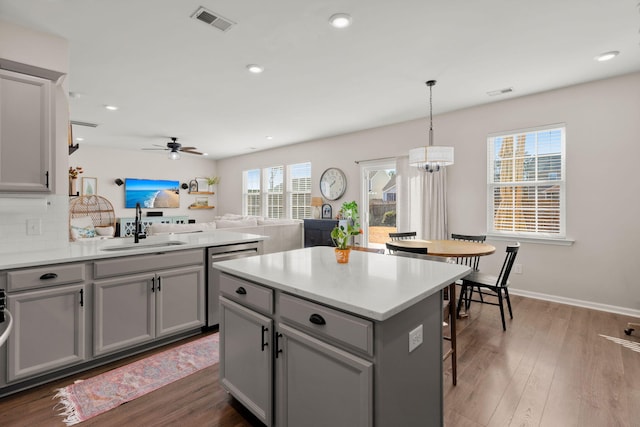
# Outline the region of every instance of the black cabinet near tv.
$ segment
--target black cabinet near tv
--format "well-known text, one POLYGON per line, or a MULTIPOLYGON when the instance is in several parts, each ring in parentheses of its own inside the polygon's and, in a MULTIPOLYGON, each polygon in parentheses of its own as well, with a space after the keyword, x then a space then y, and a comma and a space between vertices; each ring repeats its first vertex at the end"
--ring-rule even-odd
POLYGON ((304 219, 304 247, 323 246, 334 246, 331 236, 331 230, 338 225, 338 219, 304 219))

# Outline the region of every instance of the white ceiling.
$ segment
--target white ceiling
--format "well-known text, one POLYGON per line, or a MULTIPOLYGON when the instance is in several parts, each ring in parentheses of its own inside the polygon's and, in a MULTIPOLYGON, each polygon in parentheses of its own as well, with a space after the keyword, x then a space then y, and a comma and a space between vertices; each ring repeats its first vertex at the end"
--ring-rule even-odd
POLYGON ((83 97, 70 99, 71 120, 98 123, 95 129, 74 125, 74 136, 83 136, 87 144, 139 150, 165 144, 173 135, 184 145, 195 146, 215 159, 425 117, 429 114, 428 89, 423 82, 432 78, 439 81, 433 89, 434 114, 623 74, 640 70, 640 17, 638 0, 398 0, 80 0, 0 0, 0 19, 63 36, 70 41, 69 91, 81 93, 83 97), (201 5, 238 24, 224 33, 190 17, 201 5), (340 11, 353 15, 353 26, 339 31, 328 25, 329 16, 340 11), (622 52, 613 61, 601 63, 593 59, 597 54, 613 50, 622 52), (248 73, 246 64, 260 64, 266 69, 260 76, 248 73), (513 93, 489 98, 486 92, 512 87, 513 93), (111 113, 102 107, 106 104, 118 105, 119 110, 111 113))

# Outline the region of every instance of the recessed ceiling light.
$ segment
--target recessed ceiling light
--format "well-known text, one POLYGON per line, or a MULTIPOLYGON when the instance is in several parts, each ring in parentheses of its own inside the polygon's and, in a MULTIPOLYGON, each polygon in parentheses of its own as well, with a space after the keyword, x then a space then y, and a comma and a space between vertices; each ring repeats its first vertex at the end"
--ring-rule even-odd
POLYGON ((602 62, 610 60, 617 56, 621 52, 617 51, 609 51, 611 52, 606 52, 596 56, 594 59, 600 62, 602 62))
POLYGON ((84 138, 82 137, 76 137, 76 139, 75 137, 76 141, 84 141, 84 138))
POLYGON ((207 156, 210 155, 206 152, 202 153, 203 156, 207 156))
POLYGON ((334 27, 340 29, 345 28, 350 26, 352 22, 352 18, 349 14, 343 13, 339 13, 332 15, 329 19, 330 24, 334 27))
POLYGON ((113 105, 105 105, 104 108, 111 111, 115 111, 118 110, 118 107, 113 105))
POLYGON ((71 91, 69 93, 69 97, 77 99, 82 97, 83 95, 83 94, 79 92, 75 92, 71 91))
POLYGON ((261 66, 256 64, 250 64, 245 67, 247 68, 249 72, 256 74, 262 73, 264 70, 265 69, 261 66))
POLYGON ((266 136, 266 139, 269 140, 273 140, 273 136, 266 136))

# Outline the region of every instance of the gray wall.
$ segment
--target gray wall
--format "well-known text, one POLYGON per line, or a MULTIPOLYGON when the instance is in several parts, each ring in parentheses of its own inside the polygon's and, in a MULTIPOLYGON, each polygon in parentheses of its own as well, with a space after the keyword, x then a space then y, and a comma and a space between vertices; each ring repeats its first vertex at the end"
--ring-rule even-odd
MULTIPOLYGON (((473 234, 486 232, 486 136, 491 133, 557 123, 567 123, 567 235, 576 242, 568 247, 523 242, 518 262, 523 264, 523 275, 513 275, 513 290, 528 295, 640 316, 640 264, 634 259, 639 250, 634 246, 640 239, 640 203, 636 196, 640 194, 640 181, 634 174, 640 152, 640 73, 583 84, 529 96, 509 99, 434 117, 435 144, 456 146, 455 164, 448 171, 449 221, 450 231, 473 234)), ((339 167, 347 174, 348 186, 345 196, 334 205, 334 211, 343 200, 360 200, 359 168, 353 161, 408 154, 408 149, 427 144, 428 121, 422 119, 217 161, 218 171, 225 183, 219 187, 218 201, 219 212, 241 212, 242 170, 267 166, 312 161, 313 196, 320 195, 317 187, 321 173, 329 166, 339 167)), ((505 242, 496 241, 497 253, 481 261, 482 270, 496 269, 502 260, 505 242)))

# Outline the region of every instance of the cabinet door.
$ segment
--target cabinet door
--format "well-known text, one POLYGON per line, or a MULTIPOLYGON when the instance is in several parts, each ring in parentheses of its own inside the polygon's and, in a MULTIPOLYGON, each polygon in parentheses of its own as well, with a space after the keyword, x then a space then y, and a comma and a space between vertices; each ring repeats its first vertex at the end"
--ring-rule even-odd
POLYGON ((363 427, 373 425, 373 364, 291 327, 279 323, 276 342, 278 346, 276 360, 277 371, 276 394, 278 409, 276 414, 278 426, 302 426, 363 427))
POLYGON ((186 267, 158 273, 156 277, 156 323, 157 337, 173 334, 177 332, 203 326, 205 321, 204 269, 201 265, 197 267, 186 267))
POLYGON ((0 191, 39 192, 49 192, 52 187, 48 181, 54 177, 49 172, 51 168, 50 144, 54 140, 52 124, 52 84, 49 80, 4 70, 0 70, 0 191))
POLYGON ((44 290, 26 292, 7 297, 9 310, 14 316, 15 328, 8 340, 8 370, 7 377, 8 381, 17 380, 84 361, 85 357, 85 335, 86 313, 84 301, 85 285, 73 285, 44 290))
POLYGON ((220 377, 223 387, 228 391, 267 426, 272 426, 273 383, 272 354, 272 320, 221 296, 220 343, 220 377))
POLYGON ((94 355, 100 355, 129 347, 152 340, 155 336, 155 291, 156 283, 154 274, 138 274, 115 279, 96 281, 94 285, 94 355))

